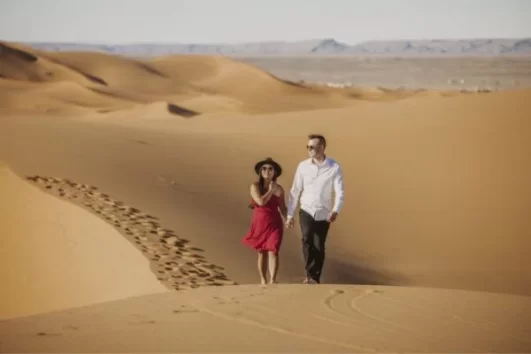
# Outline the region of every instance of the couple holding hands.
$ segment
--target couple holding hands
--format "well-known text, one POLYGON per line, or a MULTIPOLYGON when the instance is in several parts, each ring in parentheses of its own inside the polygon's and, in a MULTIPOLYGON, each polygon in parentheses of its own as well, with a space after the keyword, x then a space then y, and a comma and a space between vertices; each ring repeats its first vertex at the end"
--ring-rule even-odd
POLYGON ((278 177, 282 174, 282 167, 270 157, 255 164, 255 171, 260 178, 250 186, 250 193, 252 200, 253 215, 249 231, 242 240, 245 244, 258 252, 258 268, 262 284, 268 284, 276 283, 279 263, 279 249, 282 242, 284 227, 290 228, 294 226, 294 213, 300 198, 300 209, 299 213, 302 238, 302 248, 304 257, 306 276, 303 282, 307 284, 319 284, 325 258, 325 244, 330 224, 335 221, 342 206, 344 195, 342 171, 338 163, 325 155, 326 141, 325 136, 313 134, 308 136, 307 149, 310 157, 298 165, 286 206, 284 189, 276 182, 278 177), (269 270, 269 281, 266 279, 269 270), (333 192, 335 196, 333 201, 333 192))

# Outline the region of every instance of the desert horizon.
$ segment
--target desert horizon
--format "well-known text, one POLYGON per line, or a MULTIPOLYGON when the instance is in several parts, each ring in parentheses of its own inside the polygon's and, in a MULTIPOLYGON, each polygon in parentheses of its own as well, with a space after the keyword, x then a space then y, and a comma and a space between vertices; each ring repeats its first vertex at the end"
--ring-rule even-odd
POLYGON ((0 42, 0 221, 3 299, 0 309, 0 352, 164 352, 212 350, 250 352, 525 352, 531 350, 526 328, 531 328, 531 264, 527 255, 531 245, 528 216, 531 210, 530 123, 531 73, 525 61, 494 61, 484 71, 474 69, 474 62, 457 77, 462 62, 425 64, 435 75, 417 73, 416 87, 408 87, 396 65, 348 67, 332 74, 354 83, 351 88, 319 84, 318 75, 329 76, 334 63, 321 58, 322 63, 263 58, 248 61, 217 55, 169 55, 143 59, 86 51, 48 51, 12 42, 0 42), (249 187, 257 178, 252 166, 258 161, 271 156, 284 168, 278 183, 289 192, 297 164, 308 157, 305 147, 309 133, 323 134, 328 141, 326 154, 342 164, 346 203, 329 232, 322 284, 305 285, 298 216, 293 229, 285 229, 280 254, 279 284, 260 286, 255 253, 240 243, 251 222, 249 187), (464 90, 461 86, 501 82, 497 90, 464 90), (466 85, 457 82, 436 89, 432 85, 464 78, 466 85), (354 70, 350 79, 343 73, 354 70))
POLYGON ((383 40, 357 44, 351 47, 334 39, 295 41, 291 42, 273 41, 227 44, 134 43, 126 44, 32 42, 19 43, 33 49, 60 52, 89 52, 115 55, 142 60, 158 57, 185 55, 202 56, 219 56, 251 64, 284 80, 322 86, 339 87, 398 89, 418 90, 423 89, 482 92, 527 88, 531 87, 531 68, 529 59, 531 52, 525 51, 529 38, 476 38, 417 40, 383 40))

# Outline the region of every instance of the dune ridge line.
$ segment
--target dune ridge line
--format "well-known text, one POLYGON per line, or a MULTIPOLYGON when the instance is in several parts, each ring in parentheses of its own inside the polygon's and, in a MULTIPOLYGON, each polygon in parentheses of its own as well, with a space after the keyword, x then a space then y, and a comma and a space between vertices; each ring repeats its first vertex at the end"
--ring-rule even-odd
POLYGON ((115 200, 95 187, 84 184, 76 183, 68 179, 38 176, 26 176, 27 180, 33 182, 45 191, 81 206, 96 214, 114 227, 127 239, 135 245, 150 262, 150 268, 160 282, 170 289, 179 290, 208 286, 237 285, 224 272, 223 267, 210 263, 200 254, 203 250, 193 246, 190 241, 179 236, 173 231, 162 226, 156 217, 147 214, 138 209, 115 200))

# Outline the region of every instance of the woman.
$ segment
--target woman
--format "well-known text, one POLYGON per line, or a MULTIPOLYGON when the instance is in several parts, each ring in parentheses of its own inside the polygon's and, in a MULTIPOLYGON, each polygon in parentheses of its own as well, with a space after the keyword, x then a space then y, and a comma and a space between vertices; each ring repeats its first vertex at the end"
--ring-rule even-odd
POLYGON ((267 284, 267 271, 269 268, 269 284, 277 283, 276 279, 279 265, 279 257, 278 253, 282 240, 284 223, 282 217, 286 218, 286 206, 284 198, 284 190, 276 181, 282 172, 281 166, 271 158, 260 161, 255 165, 255 171, 259 177, 258 181, 250 185, 250 193, 252 200, 250 207, 253 209, 253 215, 249 231, 242 240, 244 244, 254 249, 258 252, 258 268, 262 286, 267 284))

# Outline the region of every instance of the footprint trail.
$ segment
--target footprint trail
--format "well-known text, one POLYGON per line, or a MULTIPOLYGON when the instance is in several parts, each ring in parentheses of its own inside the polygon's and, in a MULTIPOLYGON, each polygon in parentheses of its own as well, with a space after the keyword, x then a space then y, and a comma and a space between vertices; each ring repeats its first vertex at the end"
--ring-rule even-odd
POLYGON ((192 245, 190 241, 179 236, 173 231, 164 227, 159 223, 158 219, 122 202, 116 201, 93 186, 77 183, 67 179, 34 175, 25 178, 47 192, 61 198, 69 200, 94 213, 114 227, 141 251, 150 262, 150 268, 160 282, 170 289, 180 290, 205 286, 237 285, 224 272, 223 268, 207 261, 204 256, 200 254, 202 250, 192 245))

